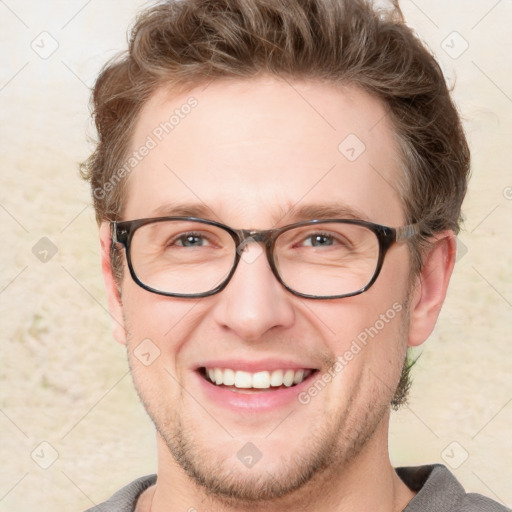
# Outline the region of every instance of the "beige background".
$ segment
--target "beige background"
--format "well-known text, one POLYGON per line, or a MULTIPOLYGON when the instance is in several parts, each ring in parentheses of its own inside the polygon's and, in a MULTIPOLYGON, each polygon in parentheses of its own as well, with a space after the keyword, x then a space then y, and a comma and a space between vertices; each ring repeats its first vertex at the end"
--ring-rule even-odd
MULTIPOLYGON (((132 389, 123 349, 112 340, 99 268, 97 233, 87 188, 77 177, 77 163, 89 153, 86 134, 94 135, 88 117, 88 90, 104 61, 125 46, 125 30, 141 2, 133 0, 78 0, 66 1, 8 0, 0 3, 0 28, 3 62, 0 72, 1 157, 0 216, 1 249, 0 282, 1 337, 0 456, 0 511, 79 511, 101 501, 132 478, 155 471, 155 447, 153 430, 132 389), (46 236, 59 251, 45 263, 34 256, 50 246, 36 245, 46 236)), ((512 210, 512 68, 511 0, 402 0, 407 19, 439 57, 450 81, 457 77, 456 94, 473 151, 473 178, 464 208, 466 223, 460 239, 463 245, 444 312, 414 371, 415 380, 409 407, 393 416, 390 443, 391 458, 396 466, 445 461, 469 490, 481 492, 512 507, 511 461, 512 389, 511 377, 512 247, 510 230, 512 210)))

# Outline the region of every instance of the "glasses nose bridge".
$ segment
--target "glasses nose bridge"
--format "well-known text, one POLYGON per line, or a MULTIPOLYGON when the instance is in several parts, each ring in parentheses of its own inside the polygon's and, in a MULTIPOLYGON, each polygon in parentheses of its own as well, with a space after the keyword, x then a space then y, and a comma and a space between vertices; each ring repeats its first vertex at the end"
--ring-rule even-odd
POLYGON ((248 244, 253 242, 258 243, 263 243, 267 248, 274 234, 275 230, 271 229, 272 230, 239 230, 237 234, 238 234, 239 240, 237 251, 242 251, 248 244))

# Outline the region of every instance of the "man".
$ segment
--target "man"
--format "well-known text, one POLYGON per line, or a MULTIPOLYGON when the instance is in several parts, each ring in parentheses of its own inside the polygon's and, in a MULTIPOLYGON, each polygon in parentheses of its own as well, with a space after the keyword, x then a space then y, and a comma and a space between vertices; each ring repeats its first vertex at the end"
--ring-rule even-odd
POLYGON ((434 328, 455 262, 455 240, 469 169, 469 152, 457 112, 435 60, 405 25, 397 8, 378 11, 362 0, 187 0, 166 2, 141 13, 133 30, 128 55, 107 65, 97 81, 93 97, 99 142, 83 171, 91 183, 101 239, 103 271, 116 340, 126 346, 135 387, 157 430, 158 474, 139 479, 93 510, 124 511, 378 511, 504 511, 503 507, 482 496, 466 493, 444 465, 393 469, 387 449, 390 410, 405 402, 409 384, 407 348, 423 344, 434 328))

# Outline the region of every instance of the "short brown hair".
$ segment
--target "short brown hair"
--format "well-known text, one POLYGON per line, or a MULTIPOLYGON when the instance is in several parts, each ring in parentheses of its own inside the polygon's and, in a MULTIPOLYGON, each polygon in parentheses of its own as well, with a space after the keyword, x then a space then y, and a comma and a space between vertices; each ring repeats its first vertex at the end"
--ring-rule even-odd
MULTIPOLYGON (((94 152, 81 167, 83 177, 90 181, 97 220, 118 220, 122 214, 125 180, 119 180, 119 170, 126 159, 135 123, 144 104, 157 89, 164 86, 184 91, 217 78, 249 79, 264 73, 289 79, 309 79, 356 86, 380 99, 386 107, 393 125, 403 165, 403 173, 400 193, 408 222, 421 222, 424 240, 433 233, 446 229, 459 230, 461 204, 466 191, 469 172, 469 150, 458 114, 437 61, 406 25, 397 4, 390 12, 378 11, 366 0, 167 0, 140 13, 132 30, 128 52, 105 65, 95 85, 92 98, 95 122, 99 138, 94 152)), ((419 251, 422 239, 416 242, 413 264, 416 271, 420 268, 419 251)))
MULTIPOLYGON (((393 127, 402 163, 399 189, 407 222, 421 222, 422 233, 412 246, 411 276, 421 269, 421 252, 431 234, 448 229, 458 233, 462 200, 466 192, 469 173, 469 150, 457 110, 451 98, 440 67, 430 52, 406 25, 396 1, 393 9, 386 11, 375 9, 368 0, 168 0, 141 12, 132 30, 128 51, 105 66, 95 85, 92 98, 98 141, 94 152, 81 167, 83 177, 91 182, 97 221, 118 220, 122 214, 125 179, 119 181, 120 171, 128 155, 132 134, 141 109, 156 90, 163 87, 182 92, 220 78, 247 80, 265 74, 291 80, 315 80, 338 85, 353 85, 380 99, 386 108, 393 127)), ((400 387, 404 390, 408 382, 403 373, 400 387)), ((119 276, 120 267, 114 264, 115 273, 119 276)), ((397 403, 404 399, 396 394, 397 403)))

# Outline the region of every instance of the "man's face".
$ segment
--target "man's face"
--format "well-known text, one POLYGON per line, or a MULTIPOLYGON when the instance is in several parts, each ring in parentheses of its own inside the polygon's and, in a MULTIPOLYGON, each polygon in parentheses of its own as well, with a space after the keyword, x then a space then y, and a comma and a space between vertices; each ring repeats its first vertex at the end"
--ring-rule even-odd
MULTIPOLYGON (((123 322, 126 335, 118 335, 119 341, 126 342, 135 386, 160 436, 160 458, 176 465, 168 450, 193 479, 221 495, 246 499, 279 496, 297 488, 327 468, 338 473, 365 453, 377 453, 368 447, 386 444, 389 407, 404 363, 409 327, 407 310, 409 255, 404 243, 391 247, 378 280, 367 292, 347 299, 313 300, 293 296, 274 278, 262 248, 253 242, 247 246, 234 276, 222 293, 199 299, 163 297, 140 288, 125 269, 121 285, 123 322), (207 367, 255 372, 294 369, 316 370, 303 382, 293 387, 236 390, 207 382, 201 369, 207 367), (326 373, 332 377, 315 386, 326 373), (152 355, 141 357, 142 347, 152 355)), ((386 113, 379 101, 353 88, 337 89, 328 85, 262 79, 257 81, 216 82, 178 97, 160 91, 145 105, 131 142, 134 151, 146 144, 149 136, 158 143, 130 174, 123 220, 172 215, 199 214, 237 229, 268 229, 307 219, 297 216, 300 209, 331 206, 342 211, 359 212, 366 220, 394 227, 404 225, 404 215, 396 187, 399 177, 398 155, 386 113), (157 128, 193 96, 198 103, 164 136, 157 128)))

